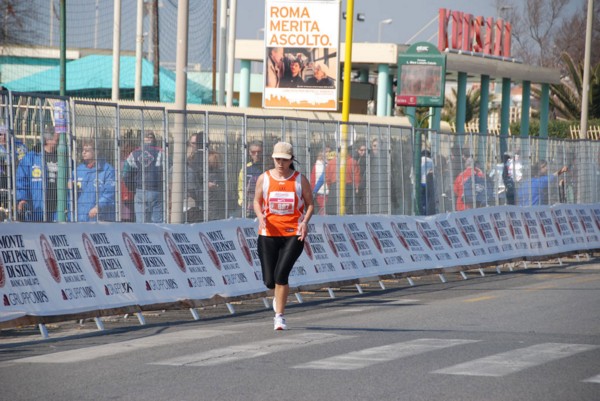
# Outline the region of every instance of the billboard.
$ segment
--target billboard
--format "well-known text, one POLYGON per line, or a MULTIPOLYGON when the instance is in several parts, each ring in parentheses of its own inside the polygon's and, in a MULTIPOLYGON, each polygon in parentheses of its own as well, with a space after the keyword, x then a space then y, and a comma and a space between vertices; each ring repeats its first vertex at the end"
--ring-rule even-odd
POLYGON ((265 5, 265 46, 263 108, 274 108, 314 110, 337 110, 339 78, 340 0, 320 1, 302 0, 266 0, 265 5))
POLYGON ((443 107, 445 96, 445 70, 446 58, 445 54, 441 54, 434 45, 426 42, 421 42, 411 45, 406 53, 398 55, 398 83, 396 101, 397 106, 416 106, 443 107))

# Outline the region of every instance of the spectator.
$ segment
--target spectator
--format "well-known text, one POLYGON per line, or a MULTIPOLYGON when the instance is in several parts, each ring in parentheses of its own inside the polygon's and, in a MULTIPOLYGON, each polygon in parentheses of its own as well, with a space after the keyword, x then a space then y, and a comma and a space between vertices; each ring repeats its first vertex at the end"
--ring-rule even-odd
POLYGON ((57 191, 58 169, 58 156, 56 150, 60 135, 51 130, 45 130, 42 136, 42 146, 37 145, 23 157, 17 169, 16 186, 16 192, 17 210, 20 216, 20 220, 26 221, 45 222, 57 221, 57 191))
POLYGON ((249 152, 251 160, 246 165, 245 169, 243 168, 240 170, 238 180, 238 205, 241 207, 243 216, 243 209, 246 213, 246 217, 251 218, 255 218, 256 216, 254 212, 254 198, 256 182, 258 178, 263 172, 263 147, 261 142, 257 141, 252 141, 249 146, 249 152))
MULTIPOLYGON (((121 198, 120 217, 120 222, 135 222, 135 208, 134 204, 135 192, 128 188, 134 188, 133 182, 126 183, 125 179, 120 179, 120 194, 121 198)), ((129 138, 123 140, 123 144, 120 153, 120 170, 122 172, 128 156, 136 147, 135 141, 129 138)))
POLYGON ((281 80, 284 74, 285 69, 283 60, 284 56, 284 49, 281 47, 273 47, 269 49, 269 56, 267 62, 267 70, 266 87, 272 88, 276 88, 280 86, 281 80))
POLYGON ((103 159, 97 158, 94 140, 84 142, 82 149, 82 163, 77 167, 76 176, 77 216, 77 221, 81 222, 94 221, 115 221, 115 169, 103 159))
POLYGON ((459 143, 456 143, 451 147, 448 161, 444 173, 444 183, 443 187, 444 207, 445 210, 458 210, 457 207, 459 202, 456 198, 456 193, 454 190, 454 184, 459 175, 465 170, 467 161, 472 158, 469 147, 461 147, 459 143), (451 197, 452 192, 455 196, 451 197))
POLYGON ((301 57, 297 56, 289 60, 290 74, 283 77, 280 82, 279 87, 284 88, 296 88, 305 84, 302 77, 303 61, 301 57))
POLYGON ((317 207, 317 214, 324 215, 325 211, 327 196, 329 192, 328 187, 325 181, 325 173, 326 163, 325 159, 328 149, 325 150, 318 153, 317 158, 311 172, 310 181, 311 186, 313 189, 313 197, 316 201, 317 207))
POLYGON ((433 171, 434 166, 430 151, 427 149, 423 149, 421 153, 421 176, 420 180, 421 184, 421 215, 431 215, 435 214, 434 186, 433 171))
POLYGON ((509 205, 515 205, 515 187, 514 172, 511 168, 512 162, 512 155, 507 152, 503 156, 503 167, 502 178, 505 190, 506 204, 509 205))
POLYGON ((327 65, 322 62, 317 62, 314 67, 314 75, 306 81, 306 86, 313 86, 325 88, 335 88, 335 81, 329 77, 329 70, 327 65))
POLYGON ((367 150, 366 143, 361 141, 356 143, 357 150, 355 155, 355 159, 359 169, 360 175, 360 183, 358 187, 356 202, 357 200, 357 212, 360 214, 365 214, 367 210, 367 198, 366 194, 367 176, 367 150))
POLYGON ((208 219, 213 220, 226 219, 225 188, 225 173, 223 168, 220 154, 214 150, 210 150, 208 154, 208 219))
POLYGON ((548 166, 547 161, 542 160, 532 166, 530 180, 526 180, 519 185, 517 197, 517 205, 521 206, 538 205, 544 205, 548 203, 547 196, 547 192, 549 185, 556 182, 558 176, 568 171, 568 167, 564 166, 552 174, 548 174, 548 166))
POLYGON ((466 169, 456 177, 453 188, 456 196, 456 211, 462 211, 468 209, 470 209, 472 205, 469 201, 465 202, 464 196, 465 188, 465 182, 475 176, 485 179, 485 175, 479 168, 474 166, 474 162, 472 158, 468 158, 465 163, 466 169))
POLYGON ((9 130, 6 126, 0 125, 0 172, 3 176, 8 174, 6 169, 9 168, 12 163, 10 162, 13 160, 18 164, 24 157, 28 150, 25 144, 21 141, 14 137, 14 143, 12 155, 9 153, 10 145, 10 139, 9 130), (13 158, 9 157, 12 156, 13 158))
POLYGON ((12 148, 11 145, 9 131, 7 127, 3 125, 0 125, 0 209, 2 209, 2 213, 0 213, 0 222, 6 218, 9 209, 10 189, 12 189, 12 180, 15 176, 16 168, 21 160, 27 152, 27 148, 22 142, 15 138, 12 148))
MULTIPOLYGON (((357 163, 352 157, 351 153, 349 151, 346 156, 345 177, 345 214, 355 214, 354 202, 360 183, 360 171, 357 163)), ((338 168, 338 156, 328 162, 326 168, 326 182, 329 188, 329 195, 327 199, 326 212, 330 215, 334 215, 338 213, 338 204, 337 206, 338 190, 337 183, 339 175, 338 168)))
POLYGON ((186 197, 184 203, 186 222, 191 223, 196 223, 204 220, 204 155, 205 151, 204 138, 204 132, 201 131, 190 136, 187 143, 186 156, 185 179, 185 185, 186 197))
POLYGON ((143 146, 135 149, 129 154, 124 165, 122 173, 122 178, 127 185, 129 182, 132 187, 127 188, 131 191, 135 191, 135 208, 136 222, 141 223, 146 222, 159 223, 163 221, 164 209, 163 189, 164 169, 164 153, 162 148, 155 146, 155 136, 153 132, 145 133, 143 146))
POLYGON ((385 205, 387 204, 387 198, 386 183, 389 176, 388 171, 385 165, 385 159, 381 152, 379 140, 378 138, 374 138, 371 142, 371 147, 369 155, 369 165, 370 181, 369 179, 370 189, 369 193, 370 199, 370 214, 377 214, 387 212, 385 205))
POLYGON ((515 183, 516 184, 520 183, 523 177, 523 165, 521 161, 519 153, 519 149, 517 149, 514 154, 509 161, 509 170, 512 177, 515 183))

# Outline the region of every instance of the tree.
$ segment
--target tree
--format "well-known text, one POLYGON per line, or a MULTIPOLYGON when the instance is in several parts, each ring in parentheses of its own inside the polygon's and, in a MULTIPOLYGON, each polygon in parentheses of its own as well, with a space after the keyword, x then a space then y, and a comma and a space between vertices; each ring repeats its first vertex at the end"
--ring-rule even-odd
POLYGON ((552 67, 556 65, 552 50, 554 43, 554 37, 564 16, 566 6, 570 0, 527 0, 523 1, 505 0, 496 0, 496 6, 499 11, 504 11, 502 16, 512 24, 513 54, 528 64, 552 67))
MULTIPOLYGON (((583 74, 584 70, 583 61, 576 62, 568 52, 562 52, 561 59, 566 71, 566 75, 562 80, 561 84, 550 84, 551 93, 550 104, 559 117, 569 120, 574 120, 579 121, 581 114, 581 107, 583 84, 583 74)), ((589 119, 600 118, 600 62, 591 67, 590 75, 589 117, 589 119)), ((539 88, 532 88, 533 95, 539 99, 541 96, 541 92, 539 88)))
MULTIPOLYGON (((565 19, 557 31, 554 39, 553 56, 557 59, 561 59, 561 52, 566 52, 577 62, 584 59, 585 40, 585 36, 587 12, 587 2, 582 2, 582 6, 580 11, 576 13, 570 18, 565 19)), ((595 10, 593 24, 591 49, 600 49, 600 2, 595 0, 594 4, 595 10)), ((600 62, 600 52, 592 51, 591 56, 591 65, 595 65, 600 62)))
POLYGON ((14 45, 19 44, 19 45, 31 43, 31 39, 36 36, 35 29, 37 22, 38 14, 36 11, 36 3, 32 0, 0 0, 0 46, 14 45))
MULTIPOLYGON (((468 123, 478 116, 480 107, 480 89, 471 87, 467 92, 466 96, 467 98, 465 116, 465 123, 468 123)), ((446 97, 444 107, 442 111, 442 120, 452 123, 456 123, 457 101, 457 88, 451 88, 452 96, 446 97)))

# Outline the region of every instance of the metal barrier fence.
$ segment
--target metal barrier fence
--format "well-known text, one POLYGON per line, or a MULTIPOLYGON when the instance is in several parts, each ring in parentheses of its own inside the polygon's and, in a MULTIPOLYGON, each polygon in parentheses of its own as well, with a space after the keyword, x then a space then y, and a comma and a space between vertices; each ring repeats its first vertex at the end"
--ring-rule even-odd
MULTIPOLYGON (((31 94, 0 92, 0 128, 0 156, 0 201, 4 220, 55 221, 58 192, 56 174, 61 168, 67 178, 65 217, 67 221, 181 222, 188 223, 238 217, 254 217, 251 205, 257 176, 273 165, 269 156, 276 141, 285 140, 294 144, 296 168, 311 179, 314 188, 316 213, 337 215, 340 204, 340 134, 341 122, 206 111, 172 111, 165 108, 47 97, 31 94), (64 161, 56 151, 59 146, 55 141, 57 101, 66 101, 69 120, 63 145, 64 161)), ((565 203, 592 203, 600 201, 600 142, 495 136, 422 131, 426 151, 421 159, 421 177, 414 177, 413 128, 402 126, 350 123, 348 131, 345 206, 345 214, 432 214, 513 202, 519 205, 565 203), (420 180, 421 187, 415 190, 414 179, 420 180)))

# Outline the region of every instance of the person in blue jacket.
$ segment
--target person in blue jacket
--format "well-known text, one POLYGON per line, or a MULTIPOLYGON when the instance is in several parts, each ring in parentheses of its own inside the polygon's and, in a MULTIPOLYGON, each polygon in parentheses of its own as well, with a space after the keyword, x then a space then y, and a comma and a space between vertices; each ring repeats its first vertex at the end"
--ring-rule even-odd
POLYGON ((548 174, 548 164, 546 160, 541 160, 531 168, 531 179, 521 183, 518 189, 517 205, 521 206, 540 205, 544 205, 548 204, 547 194, 549 186, 556 182, 558 176, 568 171, 568 167, 564 166, 552 174, 548 174))
POLYGON ((115 221, 115 169, 103 159, 97 158, 94 140, 84 142, 82 149, 82 163, 77 166, 76 173, 76 180, 75 184, 77 197, 77 221, 81 222, 96 221, 115 221))
POLYGON ((28 150, 25 144, 16 138, 11 137, 9 129, 4 125, 0 125, 0 222, 8 217, 8 212, 11 208, 10 202, 13 180, 16 175, 16 168, 28 150))
POLYGON ((23 221, 52 222, 57 220, 57 189, 58 167, 58 158, 56 150, 59 138, 59 134, 47 129, 42 136, 42 146, 38 145, 26 154, 18 165, 16 180, 16 194, 17 210, 19 214, 19 219, 23 221))

